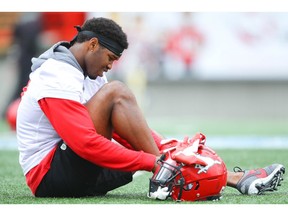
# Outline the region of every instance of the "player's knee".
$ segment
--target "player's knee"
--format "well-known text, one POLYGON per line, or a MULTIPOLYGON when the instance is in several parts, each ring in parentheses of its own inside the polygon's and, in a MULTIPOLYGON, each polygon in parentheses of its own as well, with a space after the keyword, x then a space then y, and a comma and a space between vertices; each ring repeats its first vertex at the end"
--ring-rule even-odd
POLYGON ((131 90, 122 82, 118 81, 113 81, 108 84, 110 86, 107 86, 110 90, 113 95, 114 101, 115 103, 119 103, 123 101, 135 101, 135 97, 131 90))

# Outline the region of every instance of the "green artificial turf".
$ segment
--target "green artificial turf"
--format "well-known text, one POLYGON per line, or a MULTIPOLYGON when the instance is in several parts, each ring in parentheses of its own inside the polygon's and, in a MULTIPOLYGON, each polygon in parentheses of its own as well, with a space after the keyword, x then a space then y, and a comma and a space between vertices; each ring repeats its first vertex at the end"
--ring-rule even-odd
MULTIPOLYGON (((127 185, 110 192, 105 196, 101 197, 79 198, 34 198, 26 185, 24 177, 18 161, 18 152, 14 150, 0 150, 0 204, 151 204, 173 204, 171 205, 182 204, 204 205, 217 204, 288 204, 288 185, 285 173, 284 180, 278 191, 268 192, 266 194, 257 196, 249 196, 241 195, 236 189, 226 187, 222 200, 215 202, 210 201, 200 202, 183 202, 179 203, 171 200, 171 199, 163 201, 151 200, 146 195, 148 190, 149 180, 152 174, 147 172, 141 172, 141 174, 134 178, 134 181, 127 185)), ((286 168, 288 163, 288 149, 220 149, 217 150, 218 154, 226 163, 228 170, 232 170, 234 166, 239 166, 244 169, 248 169, 262 167, 274 163, 282 163, 286 168)))

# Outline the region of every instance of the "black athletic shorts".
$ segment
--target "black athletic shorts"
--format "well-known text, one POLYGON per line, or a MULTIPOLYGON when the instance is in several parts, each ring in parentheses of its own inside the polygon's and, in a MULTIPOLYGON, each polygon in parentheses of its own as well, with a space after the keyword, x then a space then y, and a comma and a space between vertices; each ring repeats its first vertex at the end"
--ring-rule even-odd
POLYGON ((124 172, 112 170, 100 167, 80 157, 71 150, 67 145, 60 141, 51 163, 51 167, 42 180, 36 191, 35 196, 38 197, 75 197, 94 196, 105 195, 109 191, 124 185, 132 181, 133 173, 131 172, 124 172))

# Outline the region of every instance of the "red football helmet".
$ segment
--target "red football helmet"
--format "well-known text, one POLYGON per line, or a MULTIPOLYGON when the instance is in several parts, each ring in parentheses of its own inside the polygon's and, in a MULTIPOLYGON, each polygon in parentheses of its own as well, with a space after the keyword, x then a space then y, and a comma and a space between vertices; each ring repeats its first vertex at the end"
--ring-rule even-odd
MULTIPOLYGON (((206 140, 205 135, 198 133, 191 139, 185 138, 183 142, 178 141, 174 148, 169 148, 162 156, 158 162, 160 166, 157 169, 150 180, 149 193, 156 191, 158 187, 168 187, 172 199, 178 201, 216 200, 221 198, 223 190, 225 189, 227 181, 227 171, 226 166, 222 159, 210 148, 204 145, 206 140)), ((171 141, 175 143, 175 140, 171 141)))

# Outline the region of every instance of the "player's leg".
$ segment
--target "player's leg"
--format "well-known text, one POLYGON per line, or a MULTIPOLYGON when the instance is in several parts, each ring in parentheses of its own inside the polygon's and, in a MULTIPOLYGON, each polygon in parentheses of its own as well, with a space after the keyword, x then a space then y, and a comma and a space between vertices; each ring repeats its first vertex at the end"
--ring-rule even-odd
POLYGON ((238 173, 234 172, 228 171, 227 178, 227 186, 231 187, 236 188, 236 186, 237 184, 244 174, 245 173, 237 172, 238 173))
MULTIPOLYGON (((77 155, 64 143, 59 143, 53 159, 51 163, 51 167, 48 173, 46 174, 38 188, 35 196, 44 197, 57 196, 55 197, 86 196, 104 194, 109 191, 126 184, 132 181, 132 172, 123 172, 112 170, 104 169, 81 158, 77 155)), ((143 116, 131 91, 123 84, 117 81, 114 81, 103 86, 86 104, 86 106, 90 114, 97 132, 110 140, 114 130, 122 137, 130 143, 135 150, 142 150, 151 154, 160 155, 157 145, 155 143, 150 130, 143 116)))
POLYGON ((109 139, 111 139, 113 130, 123 138, 129 142, 135 150, 139 150, 159 156, 160 154, 157 146, 151 134, 151 131, 143 115, 131 90, 130 90, 122 83, 118 81, 113 81, 103 86, 86 104, 88 110, 92 119, 97 132, 109 139))
POLYGON ((38 197, 76 197, 105 195, 109 191, 127 184, 132 181, 133 172, 124 172, 113 170, 105 169, 94 164, 82 158, 72 151, 72 149, 62 141, 57 144, 57 148, 53 157, 49 170, 44 177, 37 189, 35 196, 38 197))

